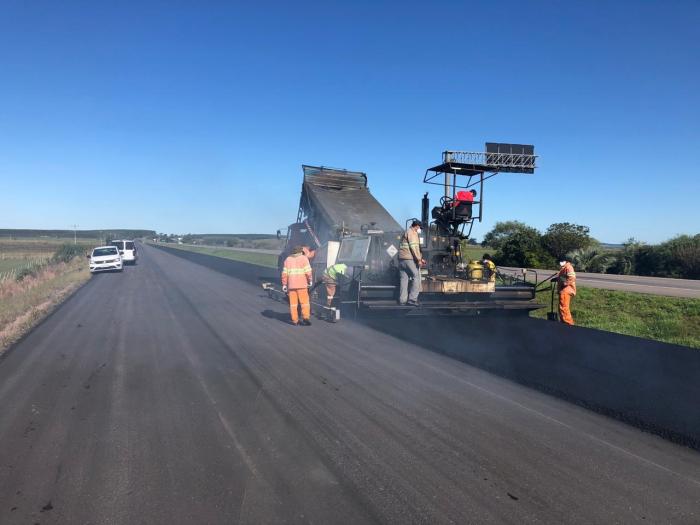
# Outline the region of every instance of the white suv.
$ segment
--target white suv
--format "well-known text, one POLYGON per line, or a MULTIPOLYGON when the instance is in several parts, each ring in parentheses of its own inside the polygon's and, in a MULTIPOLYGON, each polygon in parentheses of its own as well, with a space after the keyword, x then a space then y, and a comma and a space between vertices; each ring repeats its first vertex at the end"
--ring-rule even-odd
POLYGON ((117 248, 114 246, 101 246, 93 249, 92 253, 89 256, 89 268, 91 273, 95 273, 101 271, 108 271, 112 270, 123 271, 123 266, 122 259, 117 248))
POLYGON ((129 264, 136 265, 137 253, 134 241, 132 240, 115 240, 110 242, 110 245, 117 247, 124 263, 125 264, 129 264))

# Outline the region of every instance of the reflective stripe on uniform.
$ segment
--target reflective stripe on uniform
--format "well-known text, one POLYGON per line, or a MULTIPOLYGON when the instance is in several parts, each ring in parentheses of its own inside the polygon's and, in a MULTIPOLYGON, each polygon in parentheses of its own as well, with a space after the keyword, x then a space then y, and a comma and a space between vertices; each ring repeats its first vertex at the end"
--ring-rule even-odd
POLYGON ((420 239, 417 233, 413 229, 409 228, 404 233, 400 240, 399 247, 399 260, 413 260, 422 257, 420 250, 420 239))
POLYGON ((309 266, 302 268, 284 268, 283 272, 287 274, 288 275, 302 275, 311 272, 311 268, 312 267, 309 266))

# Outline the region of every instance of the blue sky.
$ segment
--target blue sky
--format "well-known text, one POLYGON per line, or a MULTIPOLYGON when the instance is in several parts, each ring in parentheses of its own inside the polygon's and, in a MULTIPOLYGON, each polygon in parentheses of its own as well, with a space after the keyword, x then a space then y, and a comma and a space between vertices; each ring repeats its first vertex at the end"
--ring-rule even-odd
POLYGON ((76 2, 0 1, 0 228, 65 228, 76 222, 82 228, 146 227, 167 233, 272 232, 295 219, 303 162, 367 171, 372 191, 399 221, 418 214, 424 190, 437 199, 439 188, 422 184, 424 169, 439 162, 443 149, 482 150, 484 141, 532 143, 541 157, 536 175, 501 174, 486 187, 485 221, 474 229, 478 239, 498 220, 518 219, 544 230, 552 222, 566 221, 589 225, 596 239, 617 243, 631 236, 650 242, 700 230, 700 172, 696 160, 700 147, 700 2, 603 1, 401 2, 76 2))

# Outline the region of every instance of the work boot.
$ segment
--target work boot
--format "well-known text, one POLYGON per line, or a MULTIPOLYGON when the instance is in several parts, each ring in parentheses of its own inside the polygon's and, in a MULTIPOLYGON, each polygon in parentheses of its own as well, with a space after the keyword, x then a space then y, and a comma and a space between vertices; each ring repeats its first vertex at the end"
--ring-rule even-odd
POLYGON ((290 321, 290 324, 293 326, 299 326, 299 322, 290 321))
POLYGON ((418 301, 415 301, 409 300, 406 304, 409 306, 417 307, 421 305, 420 304, 418 301))
POLYGON ((305 319, 300 323, 304 326, 311 326, 312 323, 311 322, 309 319, 305 319))

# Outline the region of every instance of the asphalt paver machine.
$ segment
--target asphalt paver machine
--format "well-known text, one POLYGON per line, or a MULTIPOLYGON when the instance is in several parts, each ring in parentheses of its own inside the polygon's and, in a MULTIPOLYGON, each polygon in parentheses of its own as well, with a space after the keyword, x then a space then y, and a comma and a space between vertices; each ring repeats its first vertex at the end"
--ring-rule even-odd
MULTIPOLYGON (((542 306, 534 302, 535 286, 522 277, 490 273, 480 261, 469 261, 463 255, 462 247, 469 238, 475 223, 483 220, 484 182, 499 173, 534 173, 536 157, 533 146, 487 142, 484 152, 444 151, 441 163, 426 170, 423 182, 442 186, 439 204, 431 208, 428 193, 422 197, 420 218, 409 218, 403 225, 397 222, 369 191, 366 173, 325 167, 302 166, 304 177, 297 220, 287 228, 285 249, 280 256, 280 266, 293 246, 307 246, 313 254, 311 261, 315 280, 319 282, 325 269, 336 262, 348 265, 347 276, 339 285, 336 301, 330 309, 323 303, 323 286, 315 286, 312 295, 312 309, 316 315, 334 321, 340 320, 340 311, 353 315, 388 316, 453 316, 526 313, 542 306), (421 248, 426 264, 421 270, 422 290, 419 307, 398 305, 398 248, 403 231, 415 219, 422 223, 421 248), (477 188, 477 198, 470 202, 459 201, 460 192, 477 188)), ((275 283, 263 283, 272 298, 284 300, 284 295, 275 283)))

